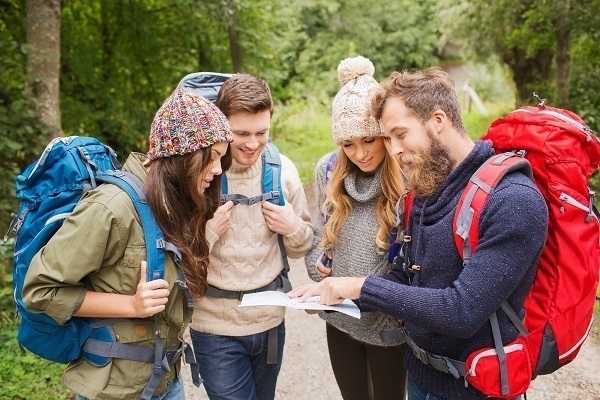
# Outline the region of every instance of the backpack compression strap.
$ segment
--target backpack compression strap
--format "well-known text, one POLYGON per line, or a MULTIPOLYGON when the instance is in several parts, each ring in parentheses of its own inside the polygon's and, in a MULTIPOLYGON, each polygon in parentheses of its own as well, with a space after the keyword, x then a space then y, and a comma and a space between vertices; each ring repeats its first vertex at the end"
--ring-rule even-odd
MULTIPOLYGON (((147 197, 143 190, 143 184, 135 175, 123 171, 111 170, 97 176, 98 181, 114 184, 129 195, 141 220, 145 238, 148 268, 147 275, 148 280, 164 279, 165 252, 171 252, 179 271, 179 278, 176 283, 185 295, 189 308, 194 309, 194 301, 180 266, 181 254, 174 245, 166 241, 164 235, 154 217, 147 201, 147 197)), ((198 367, 194 357, 185 345, 177 351, 164 351, 164 344, 160 336, 157 315, 154 316, 156 337, 156 345, 154 350, 150 349, 153 354, 154 365, 152 377, 142 392, 142 399, 146 400, 151 398, 165 373, 170 372, 169 363, 175 361, 173 353, 180 358, 183 350, 186 356, 186 362, 190 364, 194 384, 199 387, 201 380, 198 373, 198 367)), ((142 356, 147 360, 147 355, 142 356)))

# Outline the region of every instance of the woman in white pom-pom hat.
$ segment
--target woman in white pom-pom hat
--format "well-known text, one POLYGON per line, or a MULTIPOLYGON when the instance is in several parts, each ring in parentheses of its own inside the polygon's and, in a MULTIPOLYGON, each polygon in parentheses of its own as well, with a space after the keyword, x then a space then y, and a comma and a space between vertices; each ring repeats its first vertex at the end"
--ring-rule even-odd
MULTIPOLYGON (((317 282, 328 276, 354 276, 381 275, 390 270, 387 253, 390 247, 390 234, 396 223, 395 205, 405 191, 402 174, 398 163, 388 151, 383 139, 380 123, 369 115, 370 102, 374 92, 379 86, 373 77, 374 67, 369 59, 360 56, 342 60, 338 67, 338 78, 342 87, 333 101, 332 114, 332 135, 339 149, 326 155, 318 162, 315 173, 318 204, 321 211, 315 229, 314 249, 306 255, 306 266, 311 278, 317 282)), ((404 399, 406 371, 403 365, 404 345, 397 343, 384 343, 379 336, 380 331, 398 327, 399 320, 378 312, 367 312, 357 319, 338 313, 323 313, 320 317, 325 318, 329 352, 333 370, 344 400, 355 399, 404 399)))

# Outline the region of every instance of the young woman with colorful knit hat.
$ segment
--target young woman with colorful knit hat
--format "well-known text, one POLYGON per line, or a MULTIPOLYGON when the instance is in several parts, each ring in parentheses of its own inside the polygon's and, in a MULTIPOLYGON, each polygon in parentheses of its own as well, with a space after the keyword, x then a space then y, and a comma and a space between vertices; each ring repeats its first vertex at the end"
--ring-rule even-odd
MULTIPOLYGON (((206 291, 209 247, 205 235, 206 223, 219 205, 220 174, 229 168, 231 161, 229 143, 232 139, 232 131, 225 117, 212 102, 179 88, 163 102, 153 121, 150 133, 150 149, 147 154, 131 153, 122 169, 136 176, 143 184, 150 208, 167 241, 179 248, 182 256, 178 267, 171 257, 165 256, 164 279, 146 281, 146 244, 139 216, 129 195, 114 185, 105 183, 85 194, 57 232, 32 260, 25 280, 23 299, 28 309, 45 313, 61 324, 74 317, 119 318, 112 326, 117 342, 155 349, 159 334, 164 348, 172 355, 163 359, 164 374, 150 384, 154 363, 115 358, 103 366, 95 365, 83 358, 70 362, 63 375, 64 384, 78 394, 78 399, 139 399, 142 394, 147 398, 166 400, 184 399, 180 368, 181 357, 172 356, 187 349, 182 338, 193 312, 186 297, 185 285, 176 281, 185 281, 193 298, 200 298, 206 291)), ((185 361, 193 361, 193 356, 185 361)))
MULTIPOLYGON (((400 166, 386 149, 379 122, 367 115, 373 93, 379 86, 373 77, 375 67, 368 59, 359 56, 343 60, 338 67, 338 77, 342 87, 333 100, 332 113, 333 120, 332 131, 337 150, 321 158, 316 167, 315 174, 318 206, 321 211, 315 227, 315 239, 313 249, 305 258, 308 272, 312 280, 319 281, 328 276, 360 276, 386 273, 390 268, 387 258, 387 251, 390 247, 389 236, 396 223, 395 205, 405 191, 400 166)), ((326 322, 328 348, 334 374, 344 400, 386 399, 404 399, 406 371, 403 365, 404 345, 397 343, 382 343, 378 332, 398 327, 399 320, 378 312, 363 313, 359 320, 340 313, 331 312, 319 314, 326 322)))

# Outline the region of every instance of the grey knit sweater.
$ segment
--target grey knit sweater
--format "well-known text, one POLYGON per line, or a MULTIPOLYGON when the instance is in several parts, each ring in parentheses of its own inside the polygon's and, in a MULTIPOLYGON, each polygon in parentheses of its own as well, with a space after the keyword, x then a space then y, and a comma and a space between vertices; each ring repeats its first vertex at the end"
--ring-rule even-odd
MULTIPOLYGON (((332 272, 331 276, 357 276, 380 275, 387 273, 390 268, 387 258, 387 254, 378 254, 375 240, 379 227, 376 215, 377 200, 382 191, 380 182, 381 176, 381 168, 375 175, 366 177, 353 172, 344 181, 344 187, 347 193, 354 201, 353 211, 339 233, 339 244, 333 249, 332 272)), ((379 336, 379 331, 396 328, 399 323, 398 319, 378 312, 366 312, 361 314, 361 319, 356 319, 340 313, 321 313, 320 316, 338 329, 351 335, 355 339, 370 344, 385 346, 397 345, 394 343, 383 343, 379 336)), ((323 250, 316 247, 322 240, 321 230, 324 222, 323 216, 319 212, 315 226, 315 237, 312 250, 305 257, 306 265, 309 276, 316 281, 322 280, 317 273, 316 265, 323 255, 323 250)), ((320 158, 315 170, 315 175, 317 198, 317 203, 320 211, 325 199, 326 189, 326 169, 331 153, 320 158)))

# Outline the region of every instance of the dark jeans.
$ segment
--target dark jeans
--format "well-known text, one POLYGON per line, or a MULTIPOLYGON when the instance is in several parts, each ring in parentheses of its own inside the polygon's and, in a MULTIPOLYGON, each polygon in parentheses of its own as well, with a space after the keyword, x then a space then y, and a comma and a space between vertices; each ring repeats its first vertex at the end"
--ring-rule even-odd
POLYGON ((278 328, 278 364, 267 364, 267 346, 268 331, 246 336, 226 336, 216 335, 190 330, 193 345, 201 376, 204 380, 204 385, 210 400, 274 400, 276 384, 280 369, 285 338, 285 327, 283 322, 278 328))
POLYGON ((327 323, 326 328, 329 353, 334 374, 344 400, 366 400, 370 399, 383 400, 404 400, 406 384, 406 370, 403 364, 405 345, 387 347, 371 345, 356 340, 347 334, 327 323))

